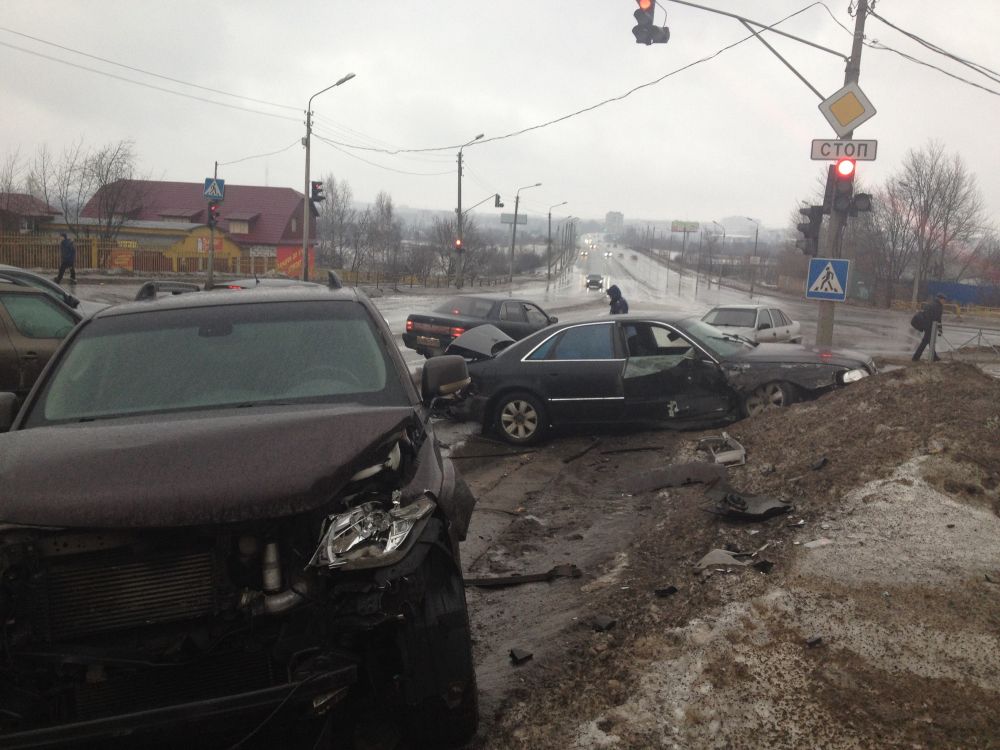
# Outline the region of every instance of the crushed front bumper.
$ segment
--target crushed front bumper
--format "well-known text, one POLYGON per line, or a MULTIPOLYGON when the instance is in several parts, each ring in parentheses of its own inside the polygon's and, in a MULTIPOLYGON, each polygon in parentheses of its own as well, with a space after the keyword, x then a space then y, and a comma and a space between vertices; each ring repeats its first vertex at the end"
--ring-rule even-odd
MULTIPOLYGON (((283 712, 313 712, 319 709, 326 710, 342 697, 345 689, 357 681, 356 665, 350 664, 327 671, 316 673, 300 681, 233 695, 56 726, 0 735, 0 746, 7 750, 19 750, 27 748, 77 748, 81 746, 114 747, 146 746, 153 739, 162 740, 164 736, 178 731, 196 733, 199 725, 246 722, 252 725, 280 707, 283 712)), ((284 717, 276 715, 275 720, 279 721, 284 717)))

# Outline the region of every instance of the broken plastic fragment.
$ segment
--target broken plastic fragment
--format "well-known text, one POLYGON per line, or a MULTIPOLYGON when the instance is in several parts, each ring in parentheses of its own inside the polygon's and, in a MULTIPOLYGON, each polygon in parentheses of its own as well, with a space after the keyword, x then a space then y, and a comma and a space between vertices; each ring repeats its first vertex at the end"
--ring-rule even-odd
POLYGON ((605 632, 613 628, 616 624, 616 619, 603 615, 597 615, 592 621, 592 627, 597 632, 605 632))
POLYGON ((523 664, 533 658, 533 653, 528 651, 516 648, 512 648, 510 651, 510 659, 512 664, 516 666, 523 664))

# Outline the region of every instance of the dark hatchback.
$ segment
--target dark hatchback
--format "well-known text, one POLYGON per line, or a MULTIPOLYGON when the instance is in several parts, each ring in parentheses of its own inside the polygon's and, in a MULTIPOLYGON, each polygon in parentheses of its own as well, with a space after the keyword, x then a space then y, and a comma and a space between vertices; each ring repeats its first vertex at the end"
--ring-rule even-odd
POLYGON ((495 331, 477 329, 456 340, 449 352, 467 357, 472 381, 464 401, 451 412, 460 417, 481 421, 485 430, 492 429, 512 444, 530 444, 542 439, 553 427, 580 424, 632 424, 671 427, 706 427, 753 415, 770 406, 783 406, 876 373, 875 365, 869 355, 845 350, 820 350, 794 344, 754 344, 722 332, 696 318, 654 318, 632 315, 551 326, 516 343, 502 341, 495 331))
MULTIPOLYGON (((419 394, 383 318, 365 296, 352 290, 301 288, 250 293, 204 292, 122 304, 79 324, 56 353, 11 424, 14 395, 0 393, 0 459, 0 748, 202 743, 223 748, 271 734, 270 746, 294 746, 294 735, 360 701, 373 702, 416 747, 442 747, 464 743, 477 728, 477 695, 458 546, 466 531, 475 500, 436 444, 430 420, 430 403, 467 383, 466 362, 447 356, 426 364, 419 394)), ((306 747, 321 746, 313 735, 301 737, 306 747)))

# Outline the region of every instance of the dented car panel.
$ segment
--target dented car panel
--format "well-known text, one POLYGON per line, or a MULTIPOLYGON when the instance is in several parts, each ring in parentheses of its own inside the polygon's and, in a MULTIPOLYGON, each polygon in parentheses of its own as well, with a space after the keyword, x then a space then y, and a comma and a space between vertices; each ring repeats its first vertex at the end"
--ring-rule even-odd
POLYGON ((451 409, 455 417, 480 421, 484 428, 518 433, 506 437, 511 442, 533 441, 548 428, 571 423, 622 423, 674 427, 699 427, 736 421, 764 404, 785 405, 796 398, 810 397, 877 372, 870 356, 847 350, 822 350, 795 344, 755 344, 722 332, 696 318, 654 318, 634 314, 551 326, 490 356, 496 340, 481 333, 479 341, 456 341, 469 361, 471 383, 464 402, 451 409))
MULTIPOLYGON (((384 320, 363 294, 302 288, 249 295, 211 292, 119 306, 87 320, 55 357, 7 434, 0 435, 0 666, 0 743, 2 747, 146 746, 152 738, 180 743, 210 728, 221 747, 233 745, 255 726, 318 719, 357 685, 403 722, 436 710, 437 722, 417 721, 402 730, 416 746, 454 747, 475 733, 477 702, 468 618, 457 558, 475 500, 434 439, 428 404, 439 392, 417 393, 384 320)), ((448 382, 466 373, 463 361, 442 358, 427 366, 448 382)))

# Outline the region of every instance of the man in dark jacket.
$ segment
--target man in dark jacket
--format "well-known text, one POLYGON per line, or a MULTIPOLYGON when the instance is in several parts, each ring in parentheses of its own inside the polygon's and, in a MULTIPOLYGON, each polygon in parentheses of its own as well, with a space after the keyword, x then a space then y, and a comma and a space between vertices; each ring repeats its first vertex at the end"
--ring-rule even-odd
POLYGON ((627 314, 629 310, 628 304, 617 285, 612 285, 607 289, 606 293, 610 298, 610 314, 627 314))
POLYGON ((64 274, 67 269, 70 271, 70 282, 76 283, 75 260, 76 250, 73 241, 68 237, 67 233, 62 233, 62 239, 60 245, 60 252, 61 256, 58 274, 55 278, 56 283, 61 283, 64 274))
MULTIPOLYGON (((925 325, 922 339, 912 357, 912 361, 919 361, 925 349, 932 341, 936 341, 936 337, 940 333, 943 309, 943 302, 947 297, 942 293, 937 293, 931 301, 923 306, 925 325)), ((933 361, 939 361, 936 351, 936 346, 932 343, 931 350, 933 361)))

